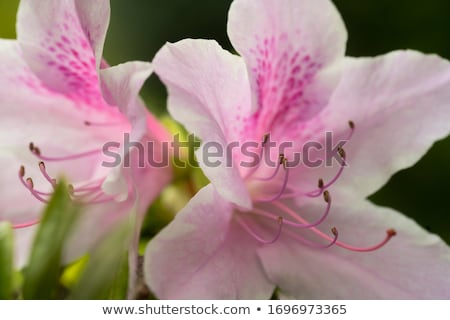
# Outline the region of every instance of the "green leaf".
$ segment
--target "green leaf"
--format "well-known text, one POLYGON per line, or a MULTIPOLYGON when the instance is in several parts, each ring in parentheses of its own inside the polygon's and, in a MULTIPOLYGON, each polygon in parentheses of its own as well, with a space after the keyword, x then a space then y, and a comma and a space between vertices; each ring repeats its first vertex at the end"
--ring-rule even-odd
POLYGON ((55 298, 62 270, 61 265, 61 260, 64 243, 76 219, 77 208, 70 199, 67 186, 63 183, 59 183, 45 211, 35 238, 28 265, 24 272, 24 278, 23 297, 26 299, 48 299, 55 298))
POLYGON ((12 226, 8 223, 0 223, 0 300, 12 299, 13 295, 13 281, 14 277, 13 266, 13 233, 12 226))
POLYGON ((105 238, 93 251, 89 258, 89 260, 79 281, 74 287, 69 299, 83 299, 87 300, 98 299, 125 299, 126 297, 128 274, 128 258, 127 251, 130 240, 131 232, 133 229, 131 225, 125 221, 120 224, 115 231, 108 234, 105 238))

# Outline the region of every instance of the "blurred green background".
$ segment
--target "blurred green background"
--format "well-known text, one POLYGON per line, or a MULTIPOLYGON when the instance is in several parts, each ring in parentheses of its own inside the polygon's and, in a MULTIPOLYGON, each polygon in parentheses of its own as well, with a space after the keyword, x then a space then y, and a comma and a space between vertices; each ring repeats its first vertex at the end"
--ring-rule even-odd
MULTIPOLYGON (((194 1, 178 0, 165 1, 161 0, 111 0, 112 13, 111 22, 104 54, 109 63, 113 65, 130 60, 151 60, 159 48, 167 41, 173 42, 185 38, 206 38, 215 39, 227 49, 232 49, 226 34, 227 13, 231 0, 198 0, 194 1)), ((343 17, 349 31, 348 55, 357 56, 373 56, 393 50, 410 48, 429 53, 436 53, 450 60, 450 0, 430 0, 426 2, 417 0, 334 0, 343 17)), ((450 138, 436 144, 428 154, 414 167, 397 173, 386 186, 371 198, 374 202, 395 208, 413 218, 430 231, 438 234, 450 243, 450 196, 450 138)), ((15 38, 15 16, 19 0, 0 0, 0 38, 15 38)), ((143 94, 150 108, 159 115, 164 114, 166 93, 156 77, 152 76, 143 90, 143 94)))

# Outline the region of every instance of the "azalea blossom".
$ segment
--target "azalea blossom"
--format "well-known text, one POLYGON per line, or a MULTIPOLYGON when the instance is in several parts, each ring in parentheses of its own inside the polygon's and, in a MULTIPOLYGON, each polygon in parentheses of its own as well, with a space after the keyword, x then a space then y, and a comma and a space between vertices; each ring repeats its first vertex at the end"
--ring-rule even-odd
MULTIPOLYGON (((146 250, 144 269, 147 283, 160 299, 269 299, 277 287, 281 298, 305 299, 450 298, 450 250, 440 238, 427 232, 412 220, 391 209, 377 206, 365 199, 388 181, 394 172, 411 166, 421 158, 436 140, 444 138, 450 131, 450 64, 442 58, 413 51, 397 51, 373 58, 345 58, 346 30, 340 15, 330 0, 234 0, 229 11, 228 36, 239 55, 230 53, 211 40, 185 40, 164 46, 154 59, 155 71, 169 89, 168 108, 173 117, 205 142, 214 140, 225 148, 233 143, 258 142, 256 150, 261 156, 252 169, 239 165, 245 156, 238 147, 225 157, 219 166, 205 166, 202 147, 197 153, 200 164, 211 183, 199 191, 167 227, 150 242, 146 250), (331 132, 335 141, 343 141, 336 150, 339 156, 332 166, 290 166, 294 153, 310 141, 325 143, 326 132, 331 132), (278 146, 285 141, 295 146, 283 154, 268 148, 268 138, 278 146), (275 166, 269 166, 262 158, 280 159, 275 166), (233 158, 233 166, 225 166, 228 156, 233 158)), ((317 150, 314 158, 326 160, 324 150, 317 150)))
POLYGON ((22 0, 19 7, 17 21, 18 40, 0 40, 0 79, 1 145, 0 162, 3 169, 0 179, 2 209, 0 215, 0 220, 10 221, 15 229, 16 243, 16 266, 21 267, 26 263, 32 238, 40 219, 41 212, 51 196, 55 186, 63 176, 70 185, 70 194, 73 199, 83 204, 84 210, 68 243, 64 253, 66 261, 70 261, 84 253, 119 222, 125 220, 132 221, 136 231, 132 253, 137 249, 138 232, 143 215, 151 202, 170 178, 170 169, 156 169, 138 166, 136 150, 116 149, 123 161, 127 160, 131 165, 111 168, 101 165, 105 159, 102 148, 106 142, 122 142, 126 133, 135 141, 152 141, 156 143, 168 137, 166 131, 146 109, 138 94, 144 82, 153 70, 148 62, 133 61, 111 67, 101 58, 110 15, 109 1, 67 0, 22 0))

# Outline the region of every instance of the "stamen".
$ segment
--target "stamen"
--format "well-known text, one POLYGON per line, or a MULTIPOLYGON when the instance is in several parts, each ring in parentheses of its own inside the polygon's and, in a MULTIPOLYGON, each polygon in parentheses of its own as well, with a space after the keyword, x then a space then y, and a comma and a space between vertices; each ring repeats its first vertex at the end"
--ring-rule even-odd
POLYGON ((34 154, 37 156, 40 156, 40 149, 35 146, 33 142, 30 142, 29 145, 29 150, 34 154))
POLYGON ((283 199, 288 198, 290 198, 298 196, 305 196, 313 198, 317 197, 321 195, 324 189, 328 189, 330 187, 339 179, 343 172, 346 166, 346 154, 344 149, 340 147, 339 146, 338 152, 339 154, 342 158, 342 164, 340 168, 336 174, 330 181, 325 184, 324 183, 323 179, 319 179, 318 185, 318 189, 308 192, 301 191, 296 188, 292 186, 288 186, 289 189, 293 189, 295 191, 290 193, 289 193, 282 197, 283 199))
POLYGON ((277 233, 273 239, 271 240, 266 240, 261 237, 254 232, 250 227, 243 219, 239 218, 237 218, 238 223, 254 238, 259 242, 262 244, 266 245, 275 243, 279 238, 281 234, 282 230, 283 223, 283 219, 282 217, 278 217, 277 221, 279 226, 278 229, 277 233))
POLYGON ((374 251, 382 247, 393 237, 397 234, 395 230, 393 229, 388 229, 386 232, 386 236, 384 240, 383 240, 379 243, 373 246, 365 247, 359 247, 353 246, 340 242, 337 243, 337 245, 343 248, 351 251, 360 252, 369 252, 374 251))
POLYGON ((24 176, 25 171, 22 165, 19 170, 19 178, 22 183, 25 187, 25 188, 29 190, 32 195, 38 200, 44 203, 48 203, 49 202, 40 195, 44 193, 34 190, 34 184, 32 178, 28 177, 25 181, 24 176))
POLYGON ((258 162, 254 167, 252 167, 250 171, 245 175, 244 180, 249 178, 250 177, 257 171, 261 164, 265 149, 270 137, 270 133, 266 133, 263 137, 261 144, 261 147, 259 155, 258 162))
POLYGON ((338 231, 334 226, 331 230, 332 234, 333 234, 333 238, 329 237, 330 241, 328 244, 318 244, 311 241, 299 235, 292 232, 288 233, 295 239, 301 242, 306 245, 315 249, 327 249, 334 245, 338 242, 337 240, 339 235, 338 231))
POLYGON ((319 179, 318 184, 318 188, 322 190, 323 188, 324 190, 324 183, 323 179, 319 179))
POLYGON ((41 172, 45 178, 52 186, 54 189, 56 186, 56 179, 54 179, 50 177, 46 170, 45 163, 41 161, 39 164, 39 167, 41 172))
MULTIPOLYGON (((396 235, 396 231, 394 229, 390 229, 386 231, 387 235, 386 238, 379 243, 373 246, 365 247, 358 247, 349 245, 340 241, 335 241, 336 245, 341 247, 350 251, 361 252, 367 252, 374 251, 384 246, 392 237, 396 235)), ((321 237, 331 242, 333 239, 315 227, 311 227, 310 230, 321 237)), ((292 215, 289 211, 288 213, 295 219, 300 222, 304 224, 309 224, 308 221, 302 218, 296 214, 292 215)))
MULTIPOLYGON (((337 173, 328 183, 324 184, 323 180, 321 179, 320 178, 319 183, 318 190, 310 191, 312 192, 307 193, 307 196, 311 197, 315 197, 320 196, 320 195, 323 190, 328 188, 336 182, 340 177, 343 172, 346 165, 346 154, 345 150, 341 147, 340 146, 337 150, 341 158, 342 162, 340 167, 337 173)), ((350 127, 350 131, 348 135, 345 140, 348 141, 352 138, 353 134, 354 134, 355 126, 354 122, 350 120, 348 123, 349 127, 350 127)))
POLYGON ((355 129, 355 125, 353 121, 350 120, 348 123, 351 130, 354 130, 355 129))
POLYGON ((40 150, 31 142, 29 146, 30 151, 38 158, 43 161, 60 161, 73 160, 82 158, 95 155, 96 155, 102 152, 98 149, 85 152, 68 156, 62 157, 52 157, 42 156, 40 150))
POLYGON ((289 178, 289 170, 286 165, 287 160, 285 159, 283 155, 283 159, 282 161, 285 174, 282 186, 278 193, 273 197, 268 199, 257 199, 253 201, 260 202, 266 202, 266 203, 275 201, 281 198, 281 197, 285 191, 286 190, 289 178))
POLYGON ((99 122, 85 121, 83 122, 85 126, 119 126, 123 124, 124 123, 116 122, 99 122))
POLYGON ((33 221, 25 223, 17 224, 13 224, 12 227, 14 229, 21 229, 30 227, 36 225, 40 223, 40 220, 37 220, 33 221))
POLYGON ((340 147, 339 146, 338 152, 342 159, 342 163, 338 171, 334 177, 329 181, 325 184, 323 184, 323 180, 321 178, 319 181, 319 189, 308 193, 307 195, 312 197, 316 197, 320 195, 323 190, 328 188, 331 186, 339 179, 343 172, 345 167, 346 167, 346 161, 345 163, 346 158, 346 154, 344 149, 340 147))
POLYGON ((262 145, 263 148, 267 143, 269 141, 270 135, 271 134, 267 133, 263 136, 262 145))
POLYGON ((338 152, 342 159, 345 159, 346 155, 346 154, 343 148, 341 147, 339 147, 338 150, 338 152))
POLYGON ((284 161, 285 159, 283 154, 280 154, 279 159, 280 160, 277 164, 277 166, 274 172, 271 176, 265 178, 257 177, 253 178, 256 180, 263 181, 269 181, 273 179, 277 174, 281 165, 284 161))
MULTIPOLYGON (((325 211, 320 218, 316 221, 312 223, 298 223, 287 220, 285 220, 285 224, 293 227, 300 228, 312 228, 317 226, 321 224, 325 221, 329 214, 331 207, 331 196, 330 196, 328 191, 324 191, 324 200, 327 204, 327 207, 325 211)), ((290 208, 283 203, 278 201, 273 202, 274 205, 288 214, 293 217, 298 216, 298 214, 290 208)))

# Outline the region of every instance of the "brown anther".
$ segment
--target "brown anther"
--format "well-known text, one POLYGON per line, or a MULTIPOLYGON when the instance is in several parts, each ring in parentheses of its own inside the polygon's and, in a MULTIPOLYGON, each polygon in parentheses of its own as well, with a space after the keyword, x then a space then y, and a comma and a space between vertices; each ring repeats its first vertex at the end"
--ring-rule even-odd
POLYGON ((323 179, 319 179, 318 184, 318 188, 321 189, 324 187, 324 183, 323 179))
POLYGON ((35 148, 34 144, 35 143, 31 142, 29 144, 29 150, 32 152, 34 152, 35 148))
POLYGON ((262 146, 265 146, 267 143, 269 139, 270 135, 269 133, 265 134, 263 137, 262 146))
POLYGON ((40 156, 41 153, 39 148, 35 147, 33 151, 34 154, 38 156, 40 156))
POLYGON ((280 226, 283 222, 283 217, 279 216, 277 220, 277 221, 280 226))
POLYGON ((29 185, 30 189, 33 189, 34 188, 34 184, 32 178, 28 177, 26 180, 27 184, 29 185))
POLYGON ((339 147, 337 151, 338 151, 338 152, 341 157, 341 158, 345 159, 346 155, 345 150, 343 148, 339 147))
POLYGON ((46 169, 45 164, 45 163, 41 161, 40 163, 39 161, 39 165, 40 169, 45 170, 46 169))
POLYGON ((332 232, 334 236, 338 236, 338 231, 336 227, 334 227, 331 229, 331 233, 332 232))
POLYGON ((24 177, 25 175, 25 167, 22 165, 21 164, 19 171, 19 173, 20 177, 24 177))
POLYGON ((355 126, 354 122, 350 120, 348 123, 350 128, 353 130, 354 130, 355 126))
POLYGON ((284 163, 285 159, 285 155, 284 154, 280 154, 279 157, 279 163, 280 165, 284 163))
POLYGON ((323 194, 324 201, 327 203, 331 202, 330 201, 330 195, 328 191, 326 189, 323 194))
POLYGON ((386 232, 389 237, 397 236, 395 235, 397 234, 396 230, 392 229, 388 229, 386 232))

